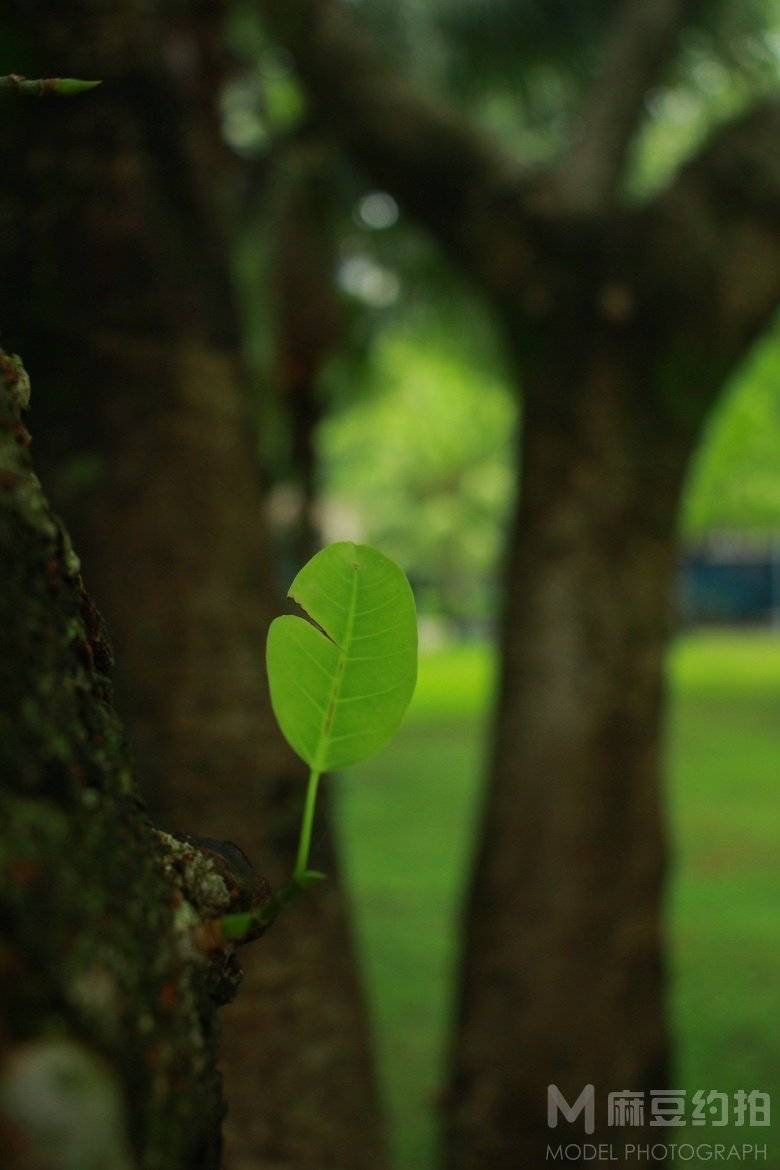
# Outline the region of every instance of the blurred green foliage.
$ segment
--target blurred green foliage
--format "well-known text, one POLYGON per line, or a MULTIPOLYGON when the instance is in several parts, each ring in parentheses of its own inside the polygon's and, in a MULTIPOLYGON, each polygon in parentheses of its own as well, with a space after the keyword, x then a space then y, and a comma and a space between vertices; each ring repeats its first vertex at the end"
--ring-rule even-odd
POLYGON ((694 537, 716 530, 751 532, 780 532, 780 333, 776 328, 756 349, 727 391, 711 423, 694 465, 685 503, 683 532, 694 537))
POLYGON ((376 343, 371 360, 369 392, 358 402, 328 419, 322 427, 321 443, 328 506, 338 512, 348 511, 368 540, 405 565, 410 572, 420 610, 465 623, 488 619, 494 603, 492 582, 513 482, 512 438, 516 411, 512 398, 495 371, 478 370, 441 337, 422 338, 412 329, 402 327, 387 330, 376 343))
MULTIPOLYGON (((362 398, 332 413, 322 426, 320 440, 326 510, 353 526, 346 534, 375 543, 402 564, 414 582, 421 614, 441 616, 465 631, 485 624, 494 613, 503 528, 512 496, 517 410, 503 380, 499 361, 486 347, 479 353, 456 338, 438 318, 397 315, 379 335, 362 369, 362 398)), ((722 530, 762 536, 780 531, 780 333, 776 329, 763 341, 729 387, 709 427, 691 471, 682 520, 684 537, 694 540, 722 530)))
MULTIPOLYGON (((587 86, 601 66, 605 36, 619 7, 615 0, 361 0, 359 16, 384 54, 414 78, 415 83, 465 110, 501 140, 508 151, 528 163, 550 160, 566 139, 587 86)), ((775 87, 777 72, 777 30, 780 19, 779 0, 711 0, 690 7, 681 49, 659 89, 649 100, 647 124, 627 185, 639 192, 666 173, 719 121, 746 103, 755 92, 775 87)))

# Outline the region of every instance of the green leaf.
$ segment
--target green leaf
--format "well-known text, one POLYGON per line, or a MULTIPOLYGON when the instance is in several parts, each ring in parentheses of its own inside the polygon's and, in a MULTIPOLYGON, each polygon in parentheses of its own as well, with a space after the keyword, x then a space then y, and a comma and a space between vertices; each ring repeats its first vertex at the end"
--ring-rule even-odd
POLYGON ((414 597, 405 575, 395 563, 371 547, 345 542, 332 545, 315 555, 296 576, 288 593, 308 614, 316 625, 298 616, 285 615, 272 621, 267 640, 267 664, 273 709, 283 733, 294 750, 316 773, 341 768, 371 756, 394 735, 414 692, 417 670, 417 633, 414 597))

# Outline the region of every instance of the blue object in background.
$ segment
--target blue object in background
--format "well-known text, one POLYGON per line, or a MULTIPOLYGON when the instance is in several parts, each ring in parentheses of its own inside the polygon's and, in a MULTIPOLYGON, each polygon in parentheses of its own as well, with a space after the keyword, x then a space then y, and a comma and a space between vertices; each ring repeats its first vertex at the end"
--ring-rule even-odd
POLYGON ((689 624, 707 623, 730 624, 764 623, 780 620, 780 546, 774 544, 767 547, 747 547, 739 541, 732 543, 719 541, 716 546, 705 546, 685 553, 681 564, 678 585, 681 614, 683 621, 689 624))

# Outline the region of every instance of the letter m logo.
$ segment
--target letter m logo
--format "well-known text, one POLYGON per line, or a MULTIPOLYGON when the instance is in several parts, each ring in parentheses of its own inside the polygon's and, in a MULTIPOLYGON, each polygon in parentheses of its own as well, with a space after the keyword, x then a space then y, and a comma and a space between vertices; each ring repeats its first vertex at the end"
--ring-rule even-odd
POLYGON ((587 1084, 571 1107, 556 1085, 548 1085, 547 1108, 547 1120, 549 1128, 555 1128, 558 1124, 558 1113, 562 1114, 567 1121, 572 1123, 584 1112, 584 1129, 587 1134, 593 1134, 595 1127, 595 1090, 593 1084, 587 1084))

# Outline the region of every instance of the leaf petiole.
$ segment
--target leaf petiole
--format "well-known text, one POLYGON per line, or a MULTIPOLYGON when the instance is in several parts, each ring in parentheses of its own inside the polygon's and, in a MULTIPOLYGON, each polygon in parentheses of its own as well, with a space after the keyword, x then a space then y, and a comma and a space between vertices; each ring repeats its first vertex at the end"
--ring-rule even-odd
POLYGON ((316 804, 317 792, 321 773, 317 770, 312 768, 309 776, 302 819, 296 863, 292 880, 292 884, 305 884, 308 873, 308 865, 311 843, 314 815, 316 804))
POLYGON ((309 776, 305 800, 295 868, 290 882, 275 894, 269 902, 258 911, 243 912, 224 916, 219 921, 221 935, 224 940, 236 943, 247 941, 271 925, 286 906, 312 885, 324 879, 326 875, 308 868, 317 792, 321 773, 313 768, 309 776))

